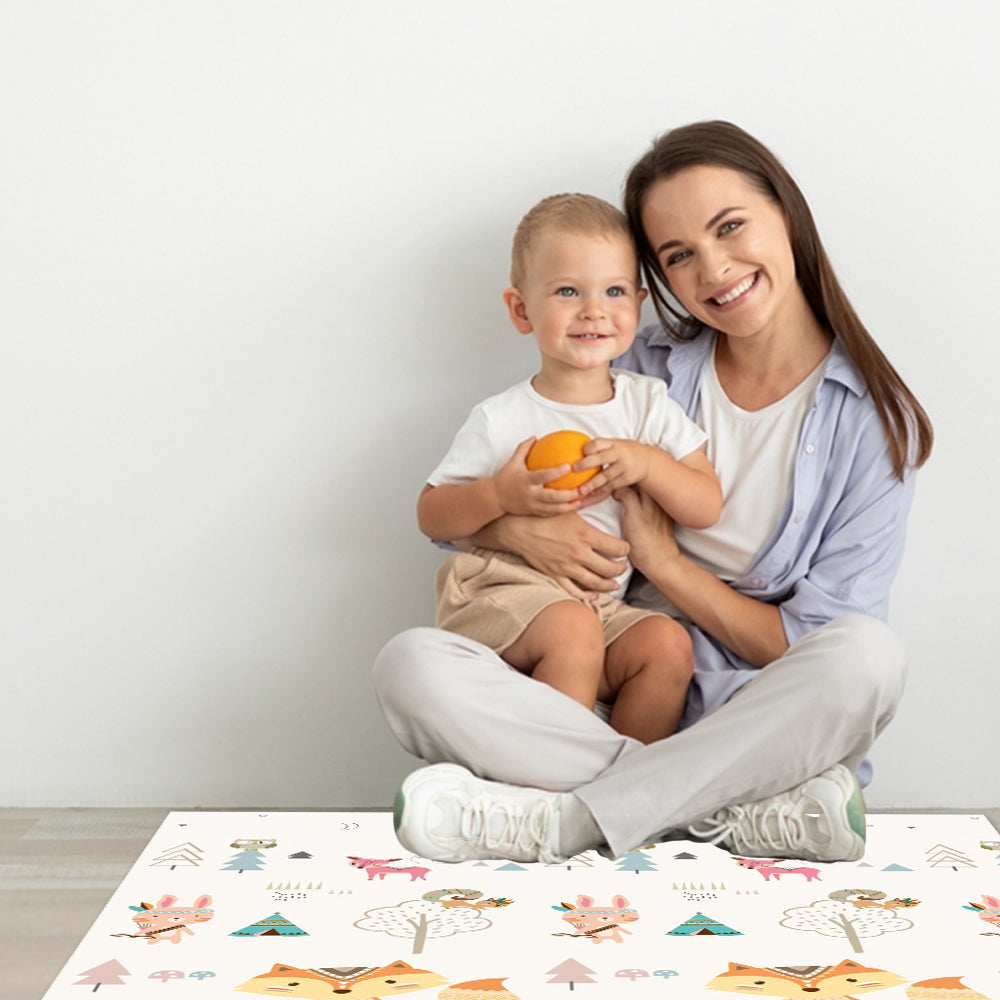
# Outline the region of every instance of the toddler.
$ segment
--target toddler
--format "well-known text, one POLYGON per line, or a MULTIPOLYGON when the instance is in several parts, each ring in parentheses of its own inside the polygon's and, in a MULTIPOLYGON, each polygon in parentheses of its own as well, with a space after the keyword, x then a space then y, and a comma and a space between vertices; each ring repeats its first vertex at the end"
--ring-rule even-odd
MULTIPOLYGON (((578 193, 546 197, 520 221, 512 247, 511 285, 502 295, 514 327, 522 334, 535 336, 541 363, 536 375, 476 405, 418 499, 418 526, 432 539, 463 543, 503 514, 548 516, 576 511, 608 533, 623 537, 621 506, 612 491, 634 486, 651 496, 675 522, 697 529, 713 525, 722 509, 719 483, 704 451, 706 436, 668 395, 663 380, 616 369, 610 364, 633 344, 643 299, 637 256, 624 214, 603 200, 578 193), (546 487, 572 467, 529 471, 524 459, 536 438, 559 429, 581 430, 592 438, 573 470, 601 469, 593 479, 572 491, 546 487)), ((475 547, 449 556, 437 573, 437 625, 484 643, 515 668, 593 709, 598 702, 612 704, 610 722, 619 732, 648 744, 671 735, 679 725, 693 668, 691 644, 686 630, 669 616, 631 607, 622 600, 630 569, 626 564, 614 593, 583 598, 514 554, 475 547)))

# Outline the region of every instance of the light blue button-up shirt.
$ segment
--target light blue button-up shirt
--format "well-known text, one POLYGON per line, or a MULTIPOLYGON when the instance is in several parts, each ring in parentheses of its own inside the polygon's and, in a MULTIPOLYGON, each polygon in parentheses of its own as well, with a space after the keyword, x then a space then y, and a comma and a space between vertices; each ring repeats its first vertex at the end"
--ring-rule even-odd
MULTIPOLYGON (((859 612, 885 620, 888 614, 889 590, 903 555, 906 522, 916 477, 911 470, 902 482, 895 474, 884 430, 861 374, 839 342, 835 342, 827 359, 813 408, 806 414, 794 467, 791 489, 773 532, 761 548, 744 577, 729 584, 738 592, 777 605, 790 644, 833 618, 859 612)), ((712 358, 716 335, 708 332, 687 343, 673 340, 658 325, 641 329, 631 349, 615 365, 666 379, 672 395, 694 419, 698 409, 703 368, 712 358)), ((696 671, 683 724, 687 725, 722 705, 757 672, 751 665, 695 626, 691 628, 696 671)), ((654 587, 639 579, 629 597, 633 603, 656 607, 654 587)))

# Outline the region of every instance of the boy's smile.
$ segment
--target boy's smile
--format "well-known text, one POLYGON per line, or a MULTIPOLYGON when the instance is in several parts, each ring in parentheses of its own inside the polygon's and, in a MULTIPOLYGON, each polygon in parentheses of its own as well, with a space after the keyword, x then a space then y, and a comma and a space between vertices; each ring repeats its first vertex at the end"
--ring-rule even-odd
POLYGON ((623 234, 597 235, 555 231, 543 235, 531 251, 521 288, 508 288, 504 295, 513 324, 523 334, 533 333, 542 356, 542 378, 574 379, 587 372, 603 375, 612 361, 626 351, 634 339, 645 291, 639 287, 636 257, 631 241, 623 234))

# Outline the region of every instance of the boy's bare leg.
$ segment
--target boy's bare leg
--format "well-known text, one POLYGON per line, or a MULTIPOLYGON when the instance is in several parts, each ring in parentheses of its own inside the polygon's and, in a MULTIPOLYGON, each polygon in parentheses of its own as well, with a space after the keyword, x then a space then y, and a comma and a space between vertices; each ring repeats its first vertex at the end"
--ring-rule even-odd
POLYGON ((597 694, 600 701, 614 702, 610 723, 618 732, 647 744, 666 738, 676 732, 685 707, 687 694, 694 667, 691 641, 686 630, 675 621, 665 616, 658 615, 641 619, 607 647, 604 678, 597 694))
POLYGON ((542 610, 519 637, 502 653, 502 658, 513 667, 537 680, 547 684, 591 710, 595 706, 604 668, 605 647, 600 618, 593 609, 577 601, 565 600, 550 605, 542 610))

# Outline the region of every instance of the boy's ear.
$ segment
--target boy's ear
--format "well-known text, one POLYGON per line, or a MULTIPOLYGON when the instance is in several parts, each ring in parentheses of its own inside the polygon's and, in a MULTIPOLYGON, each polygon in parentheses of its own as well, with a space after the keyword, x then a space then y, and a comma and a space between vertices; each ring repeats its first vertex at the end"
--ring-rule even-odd
POLYGON ((525 301, 519 290, 515 287, 508 287, 503 294, 503 300, 508 310, 510 320, 516 329, 523 334, 530 334, 532 330, 532 325, 527 315, 525 301))
POLYGON ((644 302, 648 295, 648 289, 640 287, 637 292, 637 302, 640 306, 644 302))

